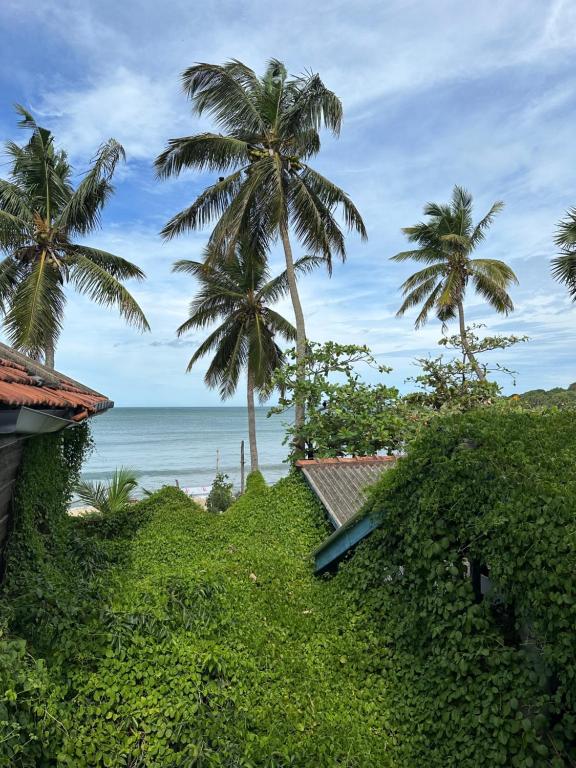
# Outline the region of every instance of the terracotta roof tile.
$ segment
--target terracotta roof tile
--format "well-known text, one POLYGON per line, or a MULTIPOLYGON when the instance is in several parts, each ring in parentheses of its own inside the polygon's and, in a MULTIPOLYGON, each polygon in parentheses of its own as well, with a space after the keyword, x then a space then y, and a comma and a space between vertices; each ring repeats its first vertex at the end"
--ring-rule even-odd
POLYGON ((75 420, 81 420, 95 413, 112 407, 113 403, 106 397, 58 372, 51 370, 0 343, 0 406, 54 409, 70 409, 76 412, 71 416, 75 420))

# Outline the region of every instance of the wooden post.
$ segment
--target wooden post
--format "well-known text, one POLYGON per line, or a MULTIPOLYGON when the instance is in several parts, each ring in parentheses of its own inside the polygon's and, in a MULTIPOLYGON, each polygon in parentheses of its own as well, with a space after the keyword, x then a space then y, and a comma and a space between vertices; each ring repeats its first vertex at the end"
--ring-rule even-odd
POLYGON ((245 485, 245 463, 244 444, 244 440, 241 441, 240 454, 240 491, 242 495, 244 493, 245 485))

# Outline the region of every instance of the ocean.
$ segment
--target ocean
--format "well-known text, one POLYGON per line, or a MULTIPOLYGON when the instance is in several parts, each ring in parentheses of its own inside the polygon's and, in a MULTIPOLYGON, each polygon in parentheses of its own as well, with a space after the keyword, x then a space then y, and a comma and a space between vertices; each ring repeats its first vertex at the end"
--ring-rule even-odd
MULTIPOLYGON (((215 476, 217 460, 221 471, 227 474, 237 489, 240 484, 240 441, 245 440, 245 467, 248 474, 250 465, 246 408, 237 407, 222 407, 200 408, 187 407, 183 408, 115 408, 90 420, 94 449, 84 466, 82 475, 85 480, 108 480, 117 467, 124 466, 135 471, 141 489, 152 490, 177 483, 198 495, 206 493, 215 476)), ((284 463, 289 447, 282 444, 285 433, 283 424, 290 420, 291 413, 267 417, 268 407, 256 408, 257 436, 261 472, 269 483, 273 482, 288 473, 288 464, 284 463)))

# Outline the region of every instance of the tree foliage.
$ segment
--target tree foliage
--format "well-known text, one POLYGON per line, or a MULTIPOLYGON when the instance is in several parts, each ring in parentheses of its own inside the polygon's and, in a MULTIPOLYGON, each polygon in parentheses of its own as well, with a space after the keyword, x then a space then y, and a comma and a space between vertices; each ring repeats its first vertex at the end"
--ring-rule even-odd
POLYGON ((408 380, 416 384, 419 391, 409 394, 405 399, 406 403, 437 411, 451 411, 458 412, 470 410, 474 408, 493 405, 500 398, 501 388, 497 382, 489 379, 496 373, 515 377, 515 372, 497 361, 490 363, 484 356, 496 351, 503 351, 517 344, 529 340, 526 336, 485 335, 480 337, 476 331, 484 327, 480 324, 474 324, 465 329, 466 340, 464 345, 460 334, 442 337, 438 343, 452 352, 453 356, 446 360, 444 356, 421 358, 415 360, 422 372, 408 380), (477 372, 478 365, 483 373, 483 378, 479 378, 477 372), (476 366, 470 362, 470 353, 475 358, 476 366))
MULTIPOLYGON (((410 308, 422 305, 415 322, 416 329, 425 324, 430 313, 434 312, 443 325, 455 317, 459 319, 462 344, 466 346, 465 320, 463 303, 469 282, 491 307, 500 313, 507 314, 513 310, 513 304, 508 292, 508 287, 518 281, 511 268, 502 261, 483 258, 472 258, 472 253, 485 238, 486 233, 494 218, 503 207, 503 203, 499 201, 493 204, 488 212, 478 223, 474 224, 472 196, 463 188, 455 186, 450 204, 427 203, 423 213, 429 220, 403 229, 409 241, 415 245, 413 249, 401 252, 392 257, 392 261, 401 262, 412 260, 427 266, 409 277, 402 285, 404 300, 397 314, 401 316, 410 308)), ((481 380, 483 376, 472 352, 468 350, 469 360, 481 380)))
POLYGON ((123 284, 126 279, 143 280, 144 274, 138 267, 122 258, 84 243, 83 238, 98 228, 102 209, 113 193, 112 178, 117 165, 124 157, 124 149, 112 139, 100 147, 89 169, 75 188, 72 182, 72 170, 65 152, 56 148, 53 135, 46 129, 39 126, 31 114, 21 107, 16 108, 22 119, 19 125, 32 133, 24 147, 11 141, 6 144, 6 153, 10 166, 9 179, 0 179, 0 248, 6 256, 0 263, 0 309, 10 341, 16 347, 34 356, 47 355, 47 363, 53 367, 52 355, 62 326, 65 303, 64 286, 69 284, 99 304, 115 305, 126 320, 143 331, 149 327, 142 310, 123 284))
POLYGON ((363 381, 358 370, 358 366, 371 369, 380 376, 391 370, 378 364, 366 346, 344 345, 333 342, 322 344, 309 342, 305 360, 304 379, 298 377, 298 363, 294 349, 287 352, 287 363, 275 373, 274 382, 281 393, 278 404, 271 412, 280 413, 290 409, 299 398, 306 406, 306 419, 301 430, 295 425, 288 427, 288 435, 293 443, 304 442, 309 457, 373 454, 383 449, 390 452, 399 447, 405 437, 405 420, 397 409, 399 398, 398 390, 379 382, 374 384, 363 381))
POLYGON ((365 235, 364 224, 355 206, 344 192, 308 165, 307 161, 318 153, 320 146, 319 130, 323 126, 337 135, 341 127, 342 109, 340 101, 323 83, 317 73, 290 78, 283 64, 275 59, 270 61, 262 78, 240 61, 233 60, 221 65, 201 63, 188 68, 182 75, 182 83, 197 115, 211 117, 224 133, 206 133, 169 140, 167 149, 155 160, 159 178, 167 178, 189 168, 202 172, 221 172, 227 174, 205 189, 194 203, 171 219, 162 230, 163 237, 170 238, 189 230, 201 229, 211 222, 217 222, 209 240, 214 254, 232 251, 241 234, 250 231, 249 223, 256 216, 263 233, 269 238, 277 237, 281 223, 292 223, 295 233, 308 253, 322 256, 330 266, 333 256, 345 257, 344 237, 333 211, 339 206, 342 210, 345 224, 365 235))
MULTIPOLYGON (((283 353, 276 340, 279 336, 289 341, 295 339, 295 330, 291 323, 271 307, 287 292, 287 281, 285 272, 274 278, 270 277, 265 251, 244 238, 237 243, 232 257, 223 261, 210 260, 208 249, 206 263, 187 260, 178 261, 174 266, 174 271, 192 275, 198 281, 198 291, 190 306, 188 319, 177 329, 178 336, 219 323, 198 347, 189 362, 188 371, 204 356, 215 353, 205 374, 205 383, 212 388, 217 387, 223 400, 231 396, 236 390, 241 372, 250 370, 256 388, 264 399, 269 391, 272 374, 283 360, 283 353)), ((313 266, 314 260, 303 258, 296 264, 298 270, 305 271, 313 266)))
POLYGON ((230 507, 234 500, 233 491, 233 484, 229 482, 229 476, 219 471, 216 475, 206 502, 206 507, 209 512, 216 513, 221 513, 225 511, 230 507))
POLYGON ((567 213, 565 218, 559 222, 556 233, 555 242, 561 252, 552 261, 552 274, 554 278, 566 286, 572 298, 576 300, 576 208, 572 208, 567 213))

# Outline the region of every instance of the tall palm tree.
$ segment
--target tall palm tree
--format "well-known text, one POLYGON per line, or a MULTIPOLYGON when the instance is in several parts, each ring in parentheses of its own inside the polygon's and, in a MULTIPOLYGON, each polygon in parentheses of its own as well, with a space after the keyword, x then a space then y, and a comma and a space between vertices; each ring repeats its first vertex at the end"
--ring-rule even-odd
POLYGON ((476 291, 499 313, 507 314, 514 309, 508 290, 509 286, 518 282, 513 270, 502 261, 492 259, 472 258, 473 251, 484 240, 486 232, 496 215, 503 207, 503 202, 499 201, 493 204, 488 213, 475 225, 472 216, 472 196, 461 187, 455 186, 450 204, 427 203, 423 213, 429 220, 402 230, 410 242, 417 245, 414 249, 398 253, 391 260, 399 262, 413 260, 427 265, 407 279, 401 287, 405 299, 396 316, 401 316, 410 308, 422 304, 415 323, 416 329, 424 325, 433 310, 443 324, 457 315, 459 320, 459 330, 463 348, 478 378, 484 381, 485 373, 478 363, 469 345, 464 316, 464 300, 467 286, 470 281, 476 291))
MULTIPOLYGON (((264 250, 259 250, 250 237, 246 237, 238 242, 232 255, 224 260, 212 259, 208 246, 205 263, 182 259, 174 264, 174 271, 189 273, 199 281, 199 291, 190 306, 189 318, 177 329, 178 336, 197 329, 203 329, 218 321, 222 321, 198 347, 188 364, 188 372, 204 356, 214 353, 205 376, 205 383, 211 388, 219 388, 221 399, 226 399, 236 391, 241 372, 245 369, 247 384, 247 400, 251 470, 259 469, 256 436, 254 395, 257 391, 264 400, 269 393, 272 372, 283 362, 283 354, 275 339, 277 335, 292 341, 297 333, 293 325, 269 306, 288 291, 287 272, 270 280, 264 250)), ((295 270, 304 270, 315 266, 314 259, 303 258, 295 263, 295 270)))
POLYGON ((32 115, 19 105, 15 109, 21 116, 20 126, 32 132, 29 140, 23 147, 12 141, 6 144, 6 152, 11 165, 9 179, 0 179, 0 249, 6 255, 0 263, 0 309, 9 338, 13 346, 36 357, 43 356, 47 366, 54 368, 54 350, 62 325, 65 302, 64 285, 69 284, 99 304, 116 305, 125 319, 143 331, 149 327, 142 310, 120 281, 128 278, 143 279, 145 275, 138 267, 122 258, 76 241, 99 227, 101 210, 113 192, 111 180, 117 164, 124 156, 124 149, 112 139, 100 147, 89 169, 75 189, 72 183, 72 170, 65 152, 55 148, 53 135, 46 129, 38 126, 32 115))
MULTIPOLYGON (((240 61, 232 60, 221 66, 203 63, 191 67, 182 74, 183 85, 197 115, 210 115, 223 133, 204 133, 170 140, 167 148, 156 160, 157 173, 162 178, 177 175, 185 168, 225 174, 204 190, 190 206, 173 217, 162 230, 162 235, 169 239, 186 231, 199 229, 216 220, 210 240, 211 252, 220 258, 233 252, 237 240, 256 211, 261 226, 271 240, 280 235, 284 251, 288 285, 295 316, 297 360, 303 377, 306 348, 306 330, 296 279, 290 229, 309 254, 322 257, 330 270, 333 257, 346 258, 343 233, 334 213, 341 208, 345 225, 366 237, 366 231, 360 214, 346 193, 306 163, 320 151, 319 129, 323 126, 338 136, 342 118, 342 104, 333 92, 326 88, 317 74, 289 78, 285 66, 277 60, 270 61, 262 78, 240 61)), ((304 404, 296 403, 295 424, 301 426, 304 420, 304 404)))
POLYGON ((560 247, 561 253, 552 262, 552 273, 554 278, 566 285, 572 298, 576 301, 576 208, 572 208, 567 214, 565 219, 561 220, 558 225, 555 240, 556 245, 560 247))

